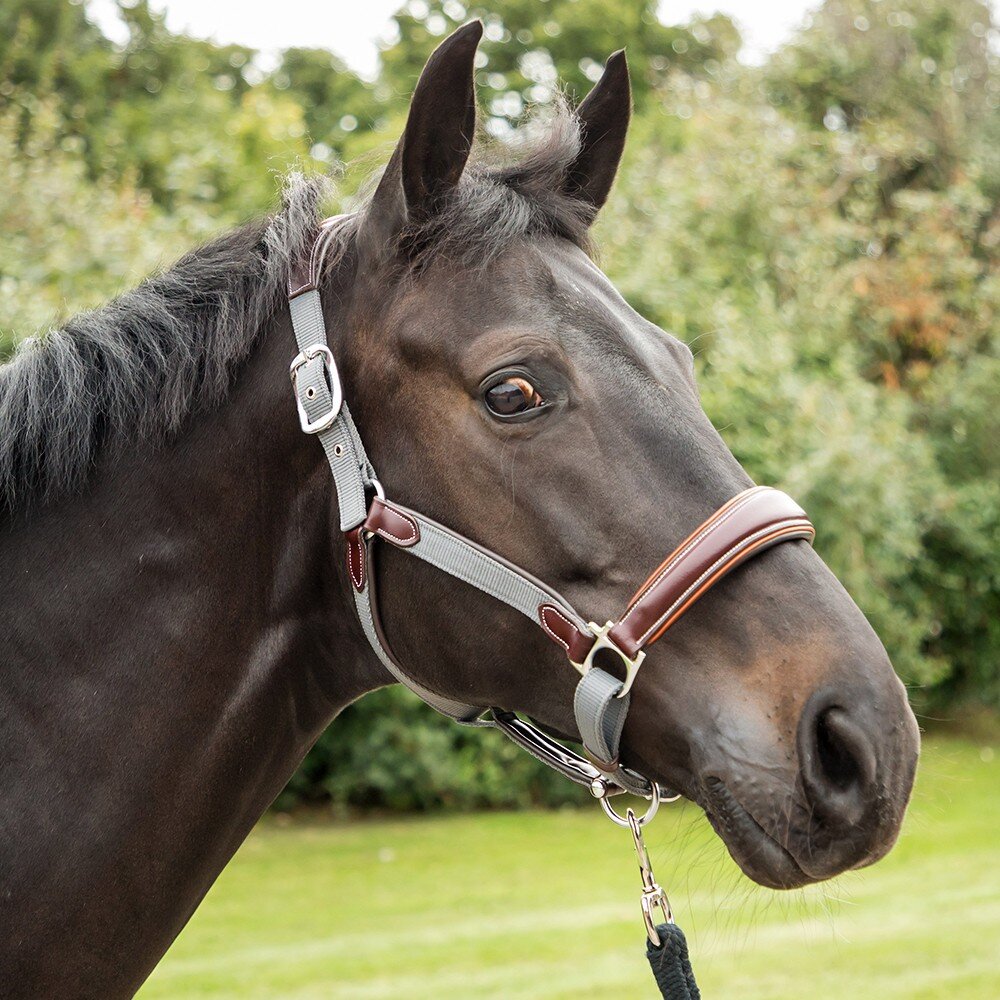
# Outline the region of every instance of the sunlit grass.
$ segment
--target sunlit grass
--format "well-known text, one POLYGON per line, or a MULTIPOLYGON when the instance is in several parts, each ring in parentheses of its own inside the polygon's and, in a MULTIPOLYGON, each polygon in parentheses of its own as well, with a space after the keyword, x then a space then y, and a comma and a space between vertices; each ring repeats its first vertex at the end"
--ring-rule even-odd
MULTIPOLYGON (((638 912, 638 876, 627 831, 611 826, 596 807, 562 812, 501 813, 332 825, 263 823, 241 849, 139 997, 340 998, 565 998, 652 997, 657 994, 642 953, 644 936, 638 912)), ((742 1000, 818 997, 995 1000, 1000 994, 1000 765, 987 745, 927 740, 913 805, 897 848, 878 866, 799 893, 777 894, 754 887, 740 874, 694 807, 665 807, 648 833, 652 860, 690 942, 696 971, 706 997, 738 997, 742 1000)))

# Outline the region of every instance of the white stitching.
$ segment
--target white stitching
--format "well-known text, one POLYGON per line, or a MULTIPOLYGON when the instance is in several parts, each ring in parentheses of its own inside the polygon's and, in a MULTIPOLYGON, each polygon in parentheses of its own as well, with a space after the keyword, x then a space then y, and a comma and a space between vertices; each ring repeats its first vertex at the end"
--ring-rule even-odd
POLYGON ((354 557, 355 545, 360 543, 356 543, 348 539, 348 553, 349 571, 352 581, 355 585, 356 589, 362 590, 364 581, 363 576, 363 559, 361 562, 360 570, 357 576, 355 576, 354 565, 354 557))
POLYGON ((642 593, 618 624, 623 626, 642 602, 643 598, 661 582, 665 575, 673 569, 685 556, 711 532, 722 525, 727 520, 763 490, 770 489, 766 487, 756 487, 743 498, 743 500, 735 504, 721 517, 708 523, 666 563, 662 571, 644 588, 642 593))
POLYGON ((569 643, 556 634, 548 624, 546 618, 546 612, 552 612, 564 621, 568 625, 575 630, 576 628, 570 620, 555 607, 547 605, 543 605, 540 611, 540 621, 542 629, 569 653, 570 648, 569 643))
POLYGON ((759 537, 788 526, 794 525, 801 522, 800 517, 781 522, 773 523, 736 543, 732 546, 708 568, 690 585, 639 639, 637 645, 641 647, 646 642, 648 638, 694 590, 719 567, 759 537))

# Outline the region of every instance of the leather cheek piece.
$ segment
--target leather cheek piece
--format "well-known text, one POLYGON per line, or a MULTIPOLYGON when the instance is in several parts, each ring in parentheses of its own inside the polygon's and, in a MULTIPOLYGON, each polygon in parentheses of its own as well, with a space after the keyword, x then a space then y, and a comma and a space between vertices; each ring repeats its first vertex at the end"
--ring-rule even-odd
POLYGON ((363 529, 373 533, 399 547, 407 548, 417 543, 421 537, 417 521, 389 503, 378 498, 374 498, 368 516, 363 525, 363 529))

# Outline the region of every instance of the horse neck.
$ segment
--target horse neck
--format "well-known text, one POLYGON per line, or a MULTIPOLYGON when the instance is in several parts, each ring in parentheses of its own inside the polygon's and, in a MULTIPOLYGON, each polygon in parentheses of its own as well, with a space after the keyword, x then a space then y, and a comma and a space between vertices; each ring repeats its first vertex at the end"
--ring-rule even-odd
POLYGON ((195 419, 177 441, 159 449, 137 442, 126 455, 102 463, 83 495, 45 509, 0 534, 3 682, 0 688, 0 871, 19 934, 0 944, 0 968, 29 995, 129 996, 155 964, 259 816, 283 786, 312 742, 343 706, 386 680, 370 655, 348 602, 350 595, 321 448, 299 430, 286 372, 294 341, 286 315, 265 332, 222 409, 195 419))

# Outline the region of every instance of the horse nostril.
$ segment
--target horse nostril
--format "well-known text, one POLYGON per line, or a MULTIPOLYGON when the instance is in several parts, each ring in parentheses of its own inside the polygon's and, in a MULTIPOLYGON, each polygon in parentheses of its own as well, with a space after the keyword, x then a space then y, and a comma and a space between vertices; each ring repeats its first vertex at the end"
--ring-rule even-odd
POLYGON ((804 712, 799 729, 799 744, 802 779, 807 796, 817 816, 831 826, 847 826, 860 821, 871 801, 875 782, 875 755, 871 740, 846 710, 836 705, 804 712))
POLYGON ((845 723, 843 710, 832 708, 819 714, 817 718, 815 737, 818 763, 830 784, 839 790, 846 790, 859 779, 859 764, 854 752, 854 741, 845 723))

